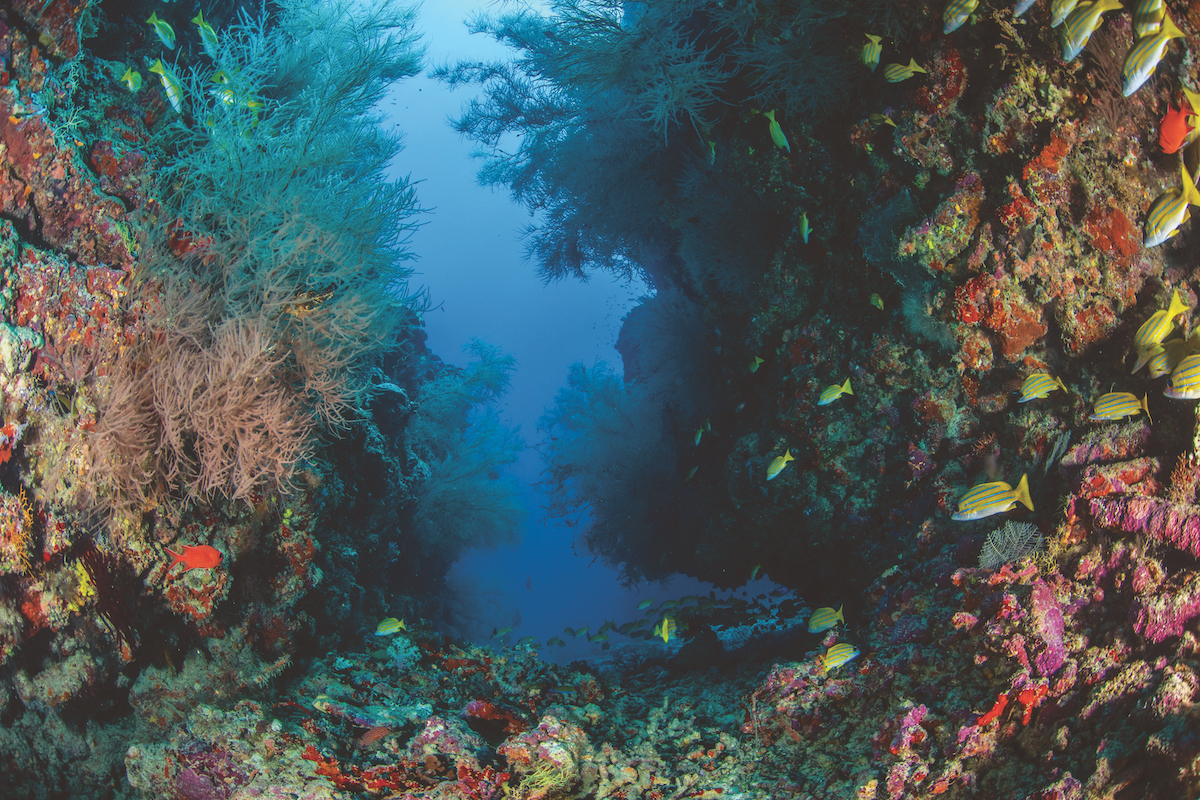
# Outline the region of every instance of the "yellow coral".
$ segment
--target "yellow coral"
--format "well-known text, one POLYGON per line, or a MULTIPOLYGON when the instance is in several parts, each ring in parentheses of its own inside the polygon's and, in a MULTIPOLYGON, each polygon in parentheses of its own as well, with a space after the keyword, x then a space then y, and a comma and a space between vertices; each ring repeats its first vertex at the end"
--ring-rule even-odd
POLYGON ((89 599, 96 596, 96 589, 87 570, 82 561, 75 561, 74 570, 78 580, 78 587, 75 595, 68 605, 68 609, 74 613, 78 613, 85 606, 89 599))

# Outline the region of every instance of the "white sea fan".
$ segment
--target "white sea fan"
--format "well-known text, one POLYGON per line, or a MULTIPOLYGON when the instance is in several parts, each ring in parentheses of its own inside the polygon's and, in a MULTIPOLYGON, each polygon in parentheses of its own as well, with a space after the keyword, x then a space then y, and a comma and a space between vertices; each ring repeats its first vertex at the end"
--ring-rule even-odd
POLYGON ((990 532, 979 557, 979 567, 986 569, 996 569, 1005 564, 1012 562, 1041 551, 1045 540, 1037 527, 1032 524, 1009 521, 1004 526, 990 532))

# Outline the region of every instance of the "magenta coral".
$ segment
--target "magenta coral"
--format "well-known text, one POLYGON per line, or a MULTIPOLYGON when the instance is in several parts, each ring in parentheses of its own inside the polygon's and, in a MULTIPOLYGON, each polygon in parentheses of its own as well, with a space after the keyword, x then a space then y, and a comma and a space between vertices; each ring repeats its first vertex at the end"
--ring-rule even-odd
POLYGON ((1200 573, 1189 572, 1171 577, 1153 593, 1138 598, 1130 611, 1135 630, 1152 642, 1159 643, 1166 639, 1183 635, 1188 622, 1200 615, 1200 573))
POLYGON ((1047 677, 1054 674, 1064 663, 1066 656, 1066 649, 1063 642, 1064 620, 1061 610, 1050 586, 1039 578, 1034 582, 1031 598, 1031 603, 1035 629, 1044 646, 1043 650, 1035 656, 1034 660, 1040 674, 1047 677))
POLYGON ((1160 498, 1136 496, 1099 497, 1090 501, 1089 506, 1096 524, 1106 528, 1114 528, 1132 533, 1143 533, 1170 544, 1200 558, 1200 511, 1193 507, 1176 505, 1160 498))

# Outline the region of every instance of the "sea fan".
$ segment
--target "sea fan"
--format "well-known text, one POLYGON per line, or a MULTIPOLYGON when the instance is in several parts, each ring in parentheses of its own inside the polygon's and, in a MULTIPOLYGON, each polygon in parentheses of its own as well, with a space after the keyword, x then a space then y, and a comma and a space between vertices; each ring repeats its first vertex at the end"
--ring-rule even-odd
POLYGON ((1003 565, 1040 552, 1044 543, 1044 538, 1036 526, 1026 523, 1007 522, 1004 526, 993 531, 989 534, 981 553, 979 561, 980 567, 986 569, 996 569, 1003 565))

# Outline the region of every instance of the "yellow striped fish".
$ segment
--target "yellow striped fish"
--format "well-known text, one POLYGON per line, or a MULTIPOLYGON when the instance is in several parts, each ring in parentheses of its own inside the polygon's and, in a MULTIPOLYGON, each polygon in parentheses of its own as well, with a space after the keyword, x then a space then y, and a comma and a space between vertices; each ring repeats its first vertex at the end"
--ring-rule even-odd
POLYGON ((1021 395, 1017 402, 1024 403, 1034 399, 1041 399, 1047 397, 1050 392, 1060 389, 1065 392, 1069 391, 1060 380, 1045 373, 1035 373, 1027 377, 1020 388, 1021 395))
POLYGON ((789 462, 794 460, 790 453, 790 449, 788 449, 783 456, 776 457, 769 465, 767 471, 767 481, 772 480, 780 474, 787 464, 789 462))
POLYGON ((944 12, 944 33, 948 34, 962 25, 977 8, 980 0, 951 0, 944 12))
POLYGON ((1178 364, 1172 373, 1170 382, 1164 390, 1164 395, 1174 399, 1192 400, 1200 399, 1200 354, 1195 354, 1184 357, 1178 364))
POLYGON ((831 385, 825 388, 820 395, 816 405, 820 406, 828 405, 836 400, 844 394, 854 395, 848 377, 842 385, 831 385))
POLYGON ((834 627, 839 622, 844 623, 843 606, 836 610, 829 607, 825 607, 815 610, 810 617, 808 623, 808 631, 811 633, 820 633, 834 627))
POLYGON ((1114 392, 1103 395, 1097 400, 1090 418, 1092 420, 1117 420, 1136 415, 1144 411, 1152 423, 1148 407, 1146 394, 1140 401, 1134 394, 1127 392, 1114 392))
POLYGON ((1153 347, 1153 353, 1148 362, 1149 374, 1152 379, 1171 374, 1182 360, 1189 353, 1187 343, 1181 339, 1174 339, 1153 347))
POLYGON ((1151 207, 1145 224, 1144 247, 1153 247, 1176 235, 1180 226, 1190 218, 1189 204, 1200 205, 1200 195, 1185 165, 1181 165, 1181 185, 1171 189, 1159 196, 1151 207))
POLYGON ((783 149, 790 153, 790 145, 780 125, 776 120, 774 116, 776 110, 772 109, 764 114, 769 123, 769 133, 774 143, 778 148, 783 149))
POLYGON ((164 66, 162 60, 158 58, 148 71, 159 75, 161 83, 168 98, 170 104, 176 113, 182 113, 183 89, 182 85, 172 71, 164 66))
POLYGON ((1056 27, 1064 22, 1078 4, 1078 0, 1052 0, 1051 7, 1051 27, 1056 27))
POLYGON ((862 63, 868 67, 872 73, 878 65, 880 58, 882 49, 880 36, 869 34, 865 34, 869 41, 863 48, 862 53, 862 63))
POLYGON ((677 627, 675 620, 669 616, 663 618, 655 627, 652 635, 661 637, 664 643, 668 643, 673 634, 675 634, 677 627))
POLYGON ((847 643, 839 643, 830 647, 821 659, 823 670, 826 673, 850 661, 858 656, 861 652, 855 647, 847 643))
POLYGON ((386 618, 379 623, 375 632, 375 636, 387 636, 392 635, 400 631, 406 631, 406 626, 403 620, 395 618, 386 618))
MULTIPOLYGON (((1140 327, 1135 336, 1134 345, 1138 351, 1145 351, 1156 345, 1160 345, 1174 328, 1176 316, 1191 309, 1182 302, 1177 288, 1173 293, 1167 309, 1156 312, 1140 327)), ((1137 372, 1137 366, 1133 371, 1137 372)))
POLYGON ((917 72, 926 73, 926 70, 918 65, 914 59, 910 59, 909 65, 905 65, 894 63, 886 66, 884 75, 887 82, 895 83, 903 81, 911 77, 917 72))
POLYGON ((1168 16, 1164 13, 1160 30, 1155 34, 1141 38, 1128 51, 1124 64, 1123 73, 1125 80, 1123 91, 1124 97, 1129 97, 1151 76, 1164 55, 1167 46, 1171 39, 1184 38, 1183 34, 1168 16))
POLYGON ((1165 12, 1165 5, 1164 0, 1140 0, 1133 13, 1133 27, 1135 39, 1139 39, 1159 33, 1165 12))
POLYGON ((1063 24, 1075 9, 1079 4, 1079 0, 1050 0, 1050 28, 1057 28, 1057 26, 1063 24))
POLYGON ((1103 24, 1102 14, 1106 11, 1123 8, 1118 0, 1095 0, 1095 2, 1081 2, 1066 19, 1062 37, 1064 61, 1070 62, 1085 48, 1091 34, 1103 24))
POLYGON ((963 521, 970 521, 1005 512, 1014 507, 1018 502, 1024 505, 1030 510, 1034 510, 1028 487, 1027 476, 1023 475, 1016 489, 1003 481, 993 482, 977 485, 967 492, 959 502, 957 512, 952 515, 952 520, 963 521))

